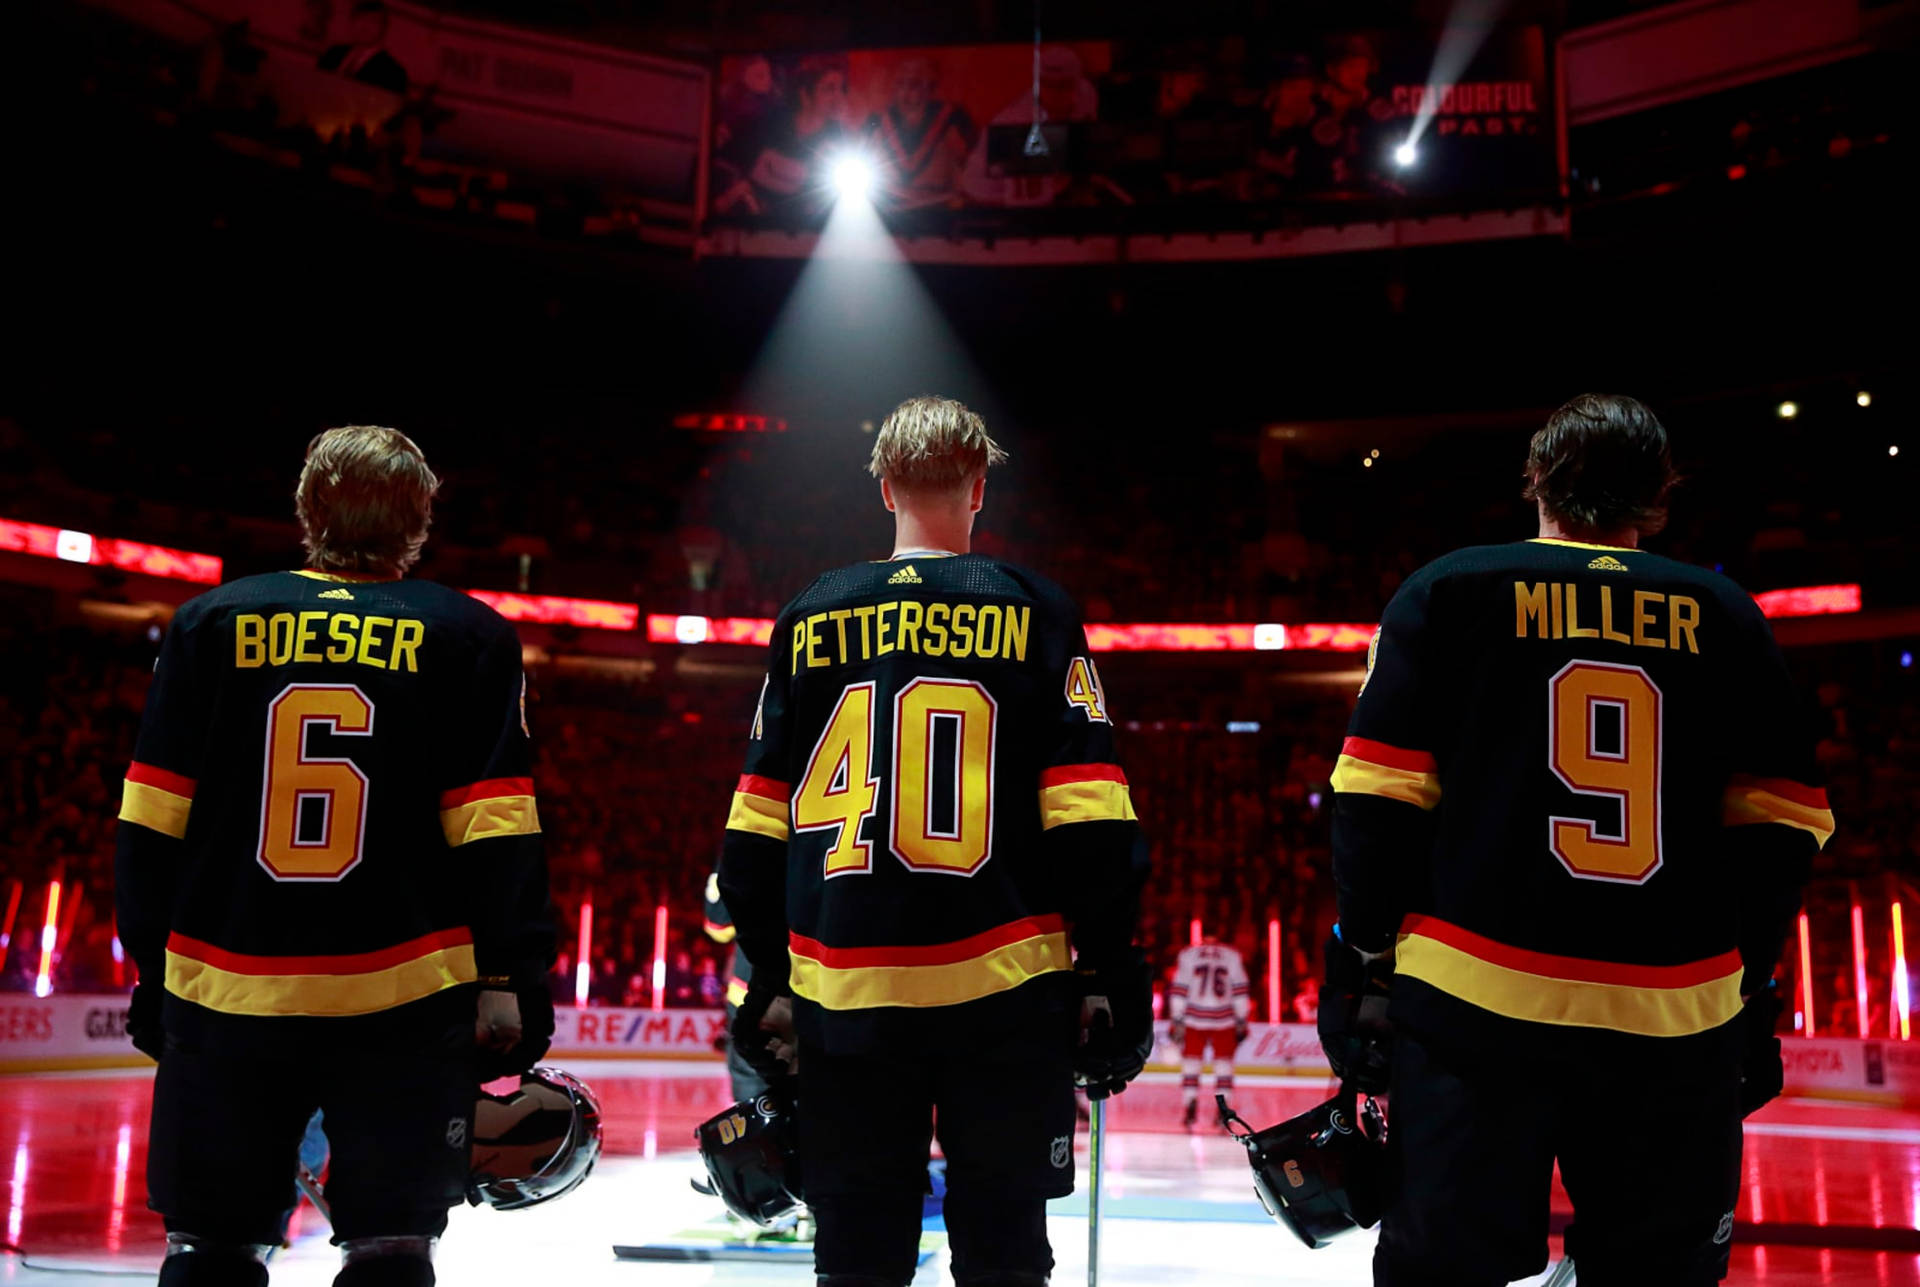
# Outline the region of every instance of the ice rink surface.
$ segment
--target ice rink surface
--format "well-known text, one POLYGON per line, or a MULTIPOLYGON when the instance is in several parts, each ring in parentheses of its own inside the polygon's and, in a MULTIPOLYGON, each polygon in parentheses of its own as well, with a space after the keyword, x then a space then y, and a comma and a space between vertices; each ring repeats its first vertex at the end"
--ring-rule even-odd
MULTIPOLYGON (((564 1199, 525 1212, 455 1211, 439 1254, 440 1281, 453 1287, 560 1287, 812 1284, 805 1263, 682 1265, 617 1261, 611 1246, 665 1241, 714 1219, 718 1205, 688 1187, 699 1166, 690 1148, 693 1125, 723 1108, 730 1097, 719 1065, 578 1060, 572 1066, 599 1094, 607 1122, 607 1152, 591 1181, 564 1199)), ((6 1241, 28 1253, 0 1258, 0 1283, 74 1287, 151 1280, 163 1245, 160 1222, 145 1206, 144 1166, 151 1071, 0 1076, 0 1206, 6 1213, 6 1241)), ((1260 1211, 1240 1147, 1208 1125, 1191 1133, 1180 1126, 1176 1079, 1150 1075, 1117 1100, 1111 1109, 1101 1279, 1107 1285, 1175 1284, 1357 1287, 1368 1282, 1372 1235, 1356 1235, 1318 1253, 1305 1250, 1260 1211)), ((1749 1122, 1740 1219, 1776 1231, 1780 1241, 1736 1245, 1731 1282, 1881 1287, 1920 1287, 1920 1252, 1911 1249, 1920 1223, 1920 1112, 1802 1100, 1772 1104, 1749 1122), (1790 1245, 1815 1237, 1834 1246, 1790 1245)), ((284 1287, 324 1287, 338 1266, 323 1223, 303 1205, 292 1247, 274 1259, 272 1281, 284 1287)), ((1326 1098, 1325 1082, 1242 1079, 1235 1104, 1258 1127, 1270 1124, 1326 1098)), ((1080 1193, 1054 1207, 1055 1284, 1085 1282, 1085 1130, 1079 1139, 1080 1193)), ((916 1284, 945 1282, 944 1255, 924 1264, 916 1284)))

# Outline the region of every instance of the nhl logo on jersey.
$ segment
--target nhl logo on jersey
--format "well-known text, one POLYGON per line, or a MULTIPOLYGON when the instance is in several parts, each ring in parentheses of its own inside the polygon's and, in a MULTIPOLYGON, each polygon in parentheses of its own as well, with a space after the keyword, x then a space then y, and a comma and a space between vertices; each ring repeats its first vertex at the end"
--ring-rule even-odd
POLYGON ((1057 1169, 1064 1169, 1070 1165, 1071 1159, 1071 1136, 1059 1136, 1052 1141, 1050 1153, 1050 1160, 1053 1167, 1057 1169))
POLYGON ((448 1122, 446 1132, 446 1141, 449 1147, 455 1149, 460 1149, 465 1147, 467 1143, 468 1125, 466 1120, 462 1118, 454 1118, 448 1122))

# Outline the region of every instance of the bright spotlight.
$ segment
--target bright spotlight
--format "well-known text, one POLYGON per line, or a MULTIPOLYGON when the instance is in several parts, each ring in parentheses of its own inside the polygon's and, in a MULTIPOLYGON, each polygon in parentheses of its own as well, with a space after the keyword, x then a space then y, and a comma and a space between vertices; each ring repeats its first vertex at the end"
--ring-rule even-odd
POLYGON ((1413 142, 1410 140, 1397 146, 1392 154, 1397 165, 1403 168, 1411 167, 1417 159, 1418 155, 1417 150, 1413 142))
POLYGON ((1872 396, 1869 391, 1863 390, 1856 394, 1856 404, 1860 407, 1865 408, 1870 406, 1872 402, 1872 396))
POLYGON ((1797 403, 1790 400, 1779 403, 1776 409, 1777 415, 1783 419, 1792 419, 1797 416, 1799 409, 1797 403))
POLYGON ((867 158, 856 152, 848 152, 840 155, 832 164, 830 175, 834 189, 840 198, 854 200, 865 199, 871 191, 874 180, 873 167, 867 158))

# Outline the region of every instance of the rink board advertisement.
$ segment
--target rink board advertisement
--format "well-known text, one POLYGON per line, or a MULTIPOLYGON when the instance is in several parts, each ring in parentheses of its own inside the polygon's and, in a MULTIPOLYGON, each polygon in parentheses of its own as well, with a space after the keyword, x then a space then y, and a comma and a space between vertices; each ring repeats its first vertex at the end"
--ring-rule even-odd
MULTIPOLYGON (((38 998, 23 992, 0 996, 0 1073, 150 1066, 150 1061, 130 1046, 126 1036, 127 996, 70 994, 38 998)), ((564 1006, 557 1010, 555 1036, 549 1058, 556 1062, 595 1058, 644 1058, 718 1061, 728 1021, 724 1009, 650 1009, 564 1006)), ((1789 1036, 1783 1042, 1788 1093, 1808 1096, 1920 1105, 1920 1042, 1789 1036)), ((1312 1024, 1254 1024, 1235 1055, 1237 1074, 1325 1076, 1328 1069, 1312 1024)), ((1168 1038, 1168 1024, 1161 1020, 1150 1068, 1165 1072, 1180 1068, 1180 1050, 1168 1038)))

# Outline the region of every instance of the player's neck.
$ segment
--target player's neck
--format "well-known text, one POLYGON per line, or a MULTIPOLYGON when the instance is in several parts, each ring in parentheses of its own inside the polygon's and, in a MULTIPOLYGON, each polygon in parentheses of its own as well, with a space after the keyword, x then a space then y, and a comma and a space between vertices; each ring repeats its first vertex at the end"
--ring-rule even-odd
POLYGON ((1538 537, 1545 540, 1559 540, 1592 545, 1602 545, 1628 549, 1638 548, 1639 531, 1632 527, 1603 530, 1561 523, 1558 519, 1542 514, 1540 518, 1538 537))
POLYGON ((902 511, 896 512, 896 536, 893 547, 893 558, 905 553, 933 553, 964 554, 970 551, 972 512, 963 509, 959 514, 912 514, 902 511))

